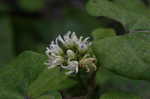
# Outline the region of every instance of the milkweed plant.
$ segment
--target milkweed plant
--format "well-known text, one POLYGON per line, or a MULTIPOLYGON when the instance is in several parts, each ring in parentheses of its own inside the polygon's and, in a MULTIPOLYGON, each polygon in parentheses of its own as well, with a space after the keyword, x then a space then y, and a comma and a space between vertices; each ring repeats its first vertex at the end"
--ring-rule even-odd
MULTIPOLYGON (((88 0, 86 5, 86 9, 89 14, 93 16, 97 16, 98 21, 96 22, 101 22, 101 26, 97 29, 93 30, 86 30, 90 33, 89 36, 83 36, 77 33, 70 31, 63 35, 57 35, 57 37, 44 47, 44 51, 35 52, 31 51, 26 51, 21 54, 15 59, 11 61, 8 65, 0 67, 0 99, 150 99, 149 95, 150 89, 150 82, 149 84, 150 76, 150 22, 149 5, 148 0, 88 0), (147 2, 147 4, 143 3, 143 1, 147 2), (120 36, 121 33, 125 35, 120 36)), ((88 24, 92 21, 88 21, 87 25, 92 25, 96 23, 88 24)), ((5 22, 1 22, 6 26, 5 22)), ((2 30, 3 33, 3 27, 2 30)))
MULTIPOLYGON (((82 99, 141 99, 142 94, 137 92, 140 96, 136 95, 135 92, 127 91, 129 82, 133 86, 138 86, 141 80, 149 80, 149 76, 147 76, 149 69, 148 61, 149 53, 149 43, 147 43, 150 37, 150 33, 143 33, 139 32, 122 36, 116 36, 114 31, 111 29, 97 29, 88 37, 80 35, 70 31, 63 35, 59 35, 53 40, 50 43, 46 48, 46 50, 42 52, 44 54, 36 53, 38 52, 26 51, 24 52, 15 59, 10 65, 6 66, 1 69, 0 80, 1 87, 0 88, 0 99, 75 99, 73 98, 82 99), (135 57, 136 55, 144 57, 142 58, 135 57), (138 52, 133 54, 133 50, 138 52), (107 35, 103 34, 107 32, 107 35), (143 62, 142 59, 146 59, 143 62), (146 67, 148 69, 142 69, 146 67)), ((144 89, 148 90, 149 87, 145 87, 144 89)))
MULTIPOLYGON (((48 47, 47 47, 45 52, 47 57, 47 61, 44 63, 47 67, 47 69, 53 69, 55 68, 62 72, 68 77, 70 77, 75 80, 80 84, 85 87, 86 86, 87 88, 83 90, 82 87, 77 90, 89 91, 88 87, 89 81, 92 75, 96 72, 97 68, 97 61, 96 57, 93 52, 92 47, 92 42, 90 37, 79 36, 79 37, 77 36, 75 32, 68 31, 65 35, 58 35, 55 40, 51 41, 51 42, 48 47), (82 76, 84 77, 81 77, 82 76)), ((90 93, 92 93, 91 91, 90 93)))

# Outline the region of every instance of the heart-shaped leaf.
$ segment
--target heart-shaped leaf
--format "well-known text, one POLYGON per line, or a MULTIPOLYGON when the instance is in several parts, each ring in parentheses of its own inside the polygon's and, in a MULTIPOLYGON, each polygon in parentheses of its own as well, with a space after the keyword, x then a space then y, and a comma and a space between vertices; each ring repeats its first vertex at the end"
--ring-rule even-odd
POLYGON ((29 88, 28 92, 30 95, 31 96, 35 98, 35 97, 39 97, 38 96, 43 94, 49 91, 54 91, 61 90, 63 89, 73 87, 71 86, 75 85, 76 82, 68 77, 68 75, 65 75, 65 73, 61 71, 57 68, 52 69, 48 69, 46 68, 44 72, 43 70, 43 73, 37 78, 38 79, 34 81, 29 88))
POLYGON ((95 40, 93 44, 93 49, 96 54, 96 55, 101 66, 107 69, 117 73, 131 78, 138 79, 150 80, 150 58, 150 33, 144 33, 138 32, 140 33, 127 34, 129 35, 121 36, 117 36, 100 40, 95 40))

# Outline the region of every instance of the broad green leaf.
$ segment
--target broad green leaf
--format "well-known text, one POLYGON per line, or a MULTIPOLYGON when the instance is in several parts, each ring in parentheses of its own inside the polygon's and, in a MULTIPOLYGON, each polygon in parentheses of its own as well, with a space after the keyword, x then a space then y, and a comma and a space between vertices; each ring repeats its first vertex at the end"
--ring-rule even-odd
POLYGON ((102 92, 104 92, 109 91, 113 89, 120 90, 127 92, 134 93, 132 94, 137 94, 143 98, 144 99, 148 99, 145 97, 149 97, 149 94, 148 94, 150 90, 150 83, 148 81, 140 80, 135 80, 127 78, 123 76, 118 75, 103 68, 102 68, 98 70, 96 74, 96 83, 99 87, 100 85, 101 91, 102 92))
POLYGON ((149 13, 150 7, 144 5, 144 3, 140 0, 90 0, 87 4, 87 10, 91 15, 96 16, 104 16, 113 19, 122 23, 127 30, 148 29, 150 30, 150 19, 149 21, 150 15, 150 11, 149 13))
POLYGON ((11 28, 10 18, 7 16, 1 16, 0 19, 0 65, 6 64, 6 62, 10 61, 10 58, 11 60, 14 54, 13 51, 13 36, 11 28))
POLYGON ((34 52, 28 51, 25 52, 20 55, 13 61, 12 62, 10 65, 6 66, 5 66, 1 69, 0 70, 1 74, 0 72, 0 85, 7 89, 11 90, 15 90, 19 92, 20 93, 28 93, 26 92, 29 85, 33 81, 37 78, 40 73, 41 72, 42 72, 45 67, 44 62, 46 61, 46 57, 45 56, 34 52))
POLYGON ((49 95, 45 95, 41 96, 38 98, 36 99, 62 99, 61 94, 57 92, 51 92, 53 93, 49 93, 49 95))
POLYGON ((59 71, 61 70, 57 68, 49 69, 46 68, 44 72, 43 70, 43 74, 42 72, 37 79, 30 85, 28 92, 31 97, 35 98, 49 91, 54 91, 61 90, 67 88, 69 88, 75 85, 76 83, 76 82, 68 77, 68 75, 65 75, 65 73, 61 71, 59 71))
POLYGON ((128 93, 117 91, 119 92, 116 91, 112 91, 114 92, 109 92, 102 95, 99 99, 143 99, 141 97, 128 93))
POLYGON ((111 72, 105 69, 99 69, 96 73, 96 84, 100 86, 103 86, 109 83, 112 83, 115 77, 113 76, 116 75, 111 72))
POLYGON ((100 40, 95 40, 93 44, 93 49, 100 63, 101 67, 103 67, 109 70, 119 74, 122 75, 132 78, 137 79, 150 80, 150 76, 149 78, 150 72, 150 49, 150 33, 144 33, 141 32, 137 33, 130 34, 123 36, 119 36, 108 38, 107 38, 100 40))
POLYGON ((21 8, 22 8, 27 11, 38 11, 43 9, 41 8, 44 8, 45 1, 43 0, 18 0, 18 2, 21 8))
POLYGON ((116 35, 114 30, 112 29, 99 28, 99 29, 94 30, 92 33, 93 36, 95 40, 104 39, 106 37, 111 37, 116 35))

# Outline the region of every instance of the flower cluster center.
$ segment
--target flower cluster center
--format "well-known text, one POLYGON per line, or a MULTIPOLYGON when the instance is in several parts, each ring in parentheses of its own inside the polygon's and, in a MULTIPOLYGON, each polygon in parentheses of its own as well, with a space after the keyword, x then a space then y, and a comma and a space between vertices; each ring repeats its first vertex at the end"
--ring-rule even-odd
POLYGON ((95 66, 96 60, 96 58, 92 54, 90 48, 92 43, 89 41, 90 37, 84 38, 82 36, 78 38, 75 33, 76 32, 71 33, 70 30, 66 35, 62 36, 60 35, 53 41, 51 43, 47 48, 46 50, 46 54, 48 57, 48 62, 45 64, 47 64, 49 69, 51 68, 58 67, 62 68, 68 71, 66 74, 78 73, 80 68, 85 68, 87 71, 88 72, 90 71, 90 67, 94 67, 96 71, 96 64, 95 66))

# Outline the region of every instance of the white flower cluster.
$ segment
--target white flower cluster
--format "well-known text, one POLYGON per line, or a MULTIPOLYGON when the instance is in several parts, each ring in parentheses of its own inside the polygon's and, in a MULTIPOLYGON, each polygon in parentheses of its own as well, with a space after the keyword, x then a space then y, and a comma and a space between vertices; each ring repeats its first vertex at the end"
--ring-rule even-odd
POLYGON ((91 44, 91 42, 89 42, 89 37, 83 39, 82 35, 79 39, 76 35, 75 32, 68 31, 68 33, 67 34, 63 36, 59 35, 56 39, 56 40, 51 42, 51 43, 48 48, 47 46, 46 53, 47 57, 48 55, 48 62, 45 64, 48 65, 49 70, 51 68, 58 67, 65 69, 69 71, 65 73, 68 74, 66 75, 74 73, 78 73, 80 67, 81 68, 85 68, 87 71, 88 72, 90 71, 90 67, 94 67, 95 71, 96 69, 96 64, 95 66, 96 59, 95 57, 91 55, 89 51, 91 44))

